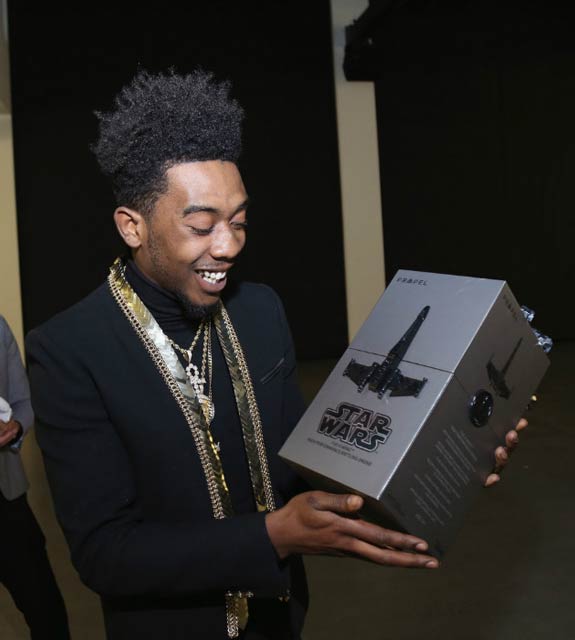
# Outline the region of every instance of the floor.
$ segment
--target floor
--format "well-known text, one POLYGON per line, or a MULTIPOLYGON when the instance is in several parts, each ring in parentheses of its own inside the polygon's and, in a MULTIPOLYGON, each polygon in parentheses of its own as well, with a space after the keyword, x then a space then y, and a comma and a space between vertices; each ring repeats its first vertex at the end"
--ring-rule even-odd
MULTIPOLYGON (((575 361, 575 343, 558 343, 552 356, 552 366, 539 391, 539 403, 528 414, 530 425, 501 483, 483 493, 472 510, 459 537, 439 571, 424 572, 376 567, 357 560, 313 557, 306 560, 312 598, 304 640, 350 639, 399 640, 533 640, 546 639, 559 640, 575 638, 575 443, 575 423, 569 394, 574 393, 572 368, 575 361)), ((39 453, 32 436, 25 445, 24 456, 32 487, 28 496, 47 537, 49 554, 68 607, 73 640, 104 640, 103 625, 97 597, 80 583, 69 561, 67 548, 54 517, 39 453)), ((21 640, 28 638, 27 629, 5 590, 0 586, 0 639, 21 640)), ((335 362, 304 362, 299 368, 305 395, 311 399, 335 362)))

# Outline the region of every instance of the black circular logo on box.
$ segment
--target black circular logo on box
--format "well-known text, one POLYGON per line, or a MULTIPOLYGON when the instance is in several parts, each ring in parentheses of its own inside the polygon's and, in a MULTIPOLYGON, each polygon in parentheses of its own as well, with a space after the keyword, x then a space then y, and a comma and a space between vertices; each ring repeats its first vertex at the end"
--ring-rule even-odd
POLYGON ((493 396, 487 391, 482 389, 475 394, 472 399, 469 406, 469 416, 473 425, 477 427, 482 427, 486 425, 490 418, 493 412, 494 404, 493 396))

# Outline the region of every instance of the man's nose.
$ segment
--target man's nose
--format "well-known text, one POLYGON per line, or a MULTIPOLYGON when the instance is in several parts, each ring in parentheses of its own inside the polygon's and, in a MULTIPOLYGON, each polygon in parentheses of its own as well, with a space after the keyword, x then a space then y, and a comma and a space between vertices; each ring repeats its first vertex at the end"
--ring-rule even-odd
POLYGON ((212 236, 211 254, 214 259, 223 260, 232 260, 237 256, 244 246, 244 238, 243 233, 235 231, 227 224, 215 230, 212 236))

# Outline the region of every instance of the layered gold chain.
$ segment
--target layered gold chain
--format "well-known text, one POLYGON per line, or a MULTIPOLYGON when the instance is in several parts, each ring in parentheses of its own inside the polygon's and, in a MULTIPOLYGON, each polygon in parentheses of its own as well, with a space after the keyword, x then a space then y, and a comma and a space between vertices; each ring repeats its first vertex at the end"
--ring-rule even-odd
MULTIPOLYGON (((111 267, 108 282, 113 297, 139 337, 183 414, 191 431, 206 481, 211 502, 214 518, 219 519, 232 516, 233 512, 230 496, 217 446, 213 438, 199 400, 174 350, 170 340, 163 332, 152 315, 125 279, 125 264, 119 257, 111 267)), ((218 337, 230 374, 241 424, 253 491, 258 511, 275 511, 275 504, 260 416, 250 375, 239 340, 225 308, 221 302, 213 318, 218 337)), ((247 623, 248 612, 247 599, 252 596, 251 592, 237 592, 229 591, 225 594, 227 618, 227 629, 229 638, 236 638, 247 623)))
POLYGON ((108 280, 111 293, 143 344, 183 414, 193 436, 207 484, 214 517, 220 519, 232 514, 231 503, 220 460, 215 444, 205 421, 199 402, 169 341, 149 311, 125 279, 124 275, 125 267, 121 260, 117 259, 111 267, 108 280))
POLYGON ((242 426, 242 430, 255 497, 258 511, 275 511, 275 502, 269 472, 260 416, 251 379, 244 355, 236 333, 225 307, 220 302, 220 312, 214 317, 214 323, 223 352, 231 375, 236 402, 242 426), (254 428, 248 428, 251 422, 254 428))
POLYGON ((189 348, 183 348, 172 339, 168 337, 169 342, 174 349, 183 356, 186 363, 185 372, 194 390, 202 408, 207 423, 210 425, 215 415, 215 409, 212 394, 212 374, 213 368, 211 346, 211 320, 203 319, 200 323, 192 342, 189 348), (203 344, 201 362, 201 368, 198 368, 193 362, 193 351, 199 339, 203 333, 203 344), (208 391, 207 395, 203 392, 206 384, 208 391))

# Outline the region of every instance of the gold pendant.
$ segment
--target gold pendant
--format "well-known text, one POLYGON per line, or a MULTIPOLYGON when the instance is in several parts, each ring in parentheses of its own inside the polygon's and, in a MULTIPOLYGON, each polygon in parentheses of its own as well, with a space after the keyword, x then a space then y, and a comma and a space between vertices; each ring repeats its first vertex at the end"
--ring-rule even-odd
POLYGON ((214 418, 215 414, 215 409, 214 405, 207 395, 200 393, 198 396, 198 400, 202 409, 205 418, 208 424, 212 422, 214 418))
POLYGON ((237 597, 237 604, 238 626, 242 631, 246 628, 249 616, 248 611, 248 601, 247 597, 237 597))

